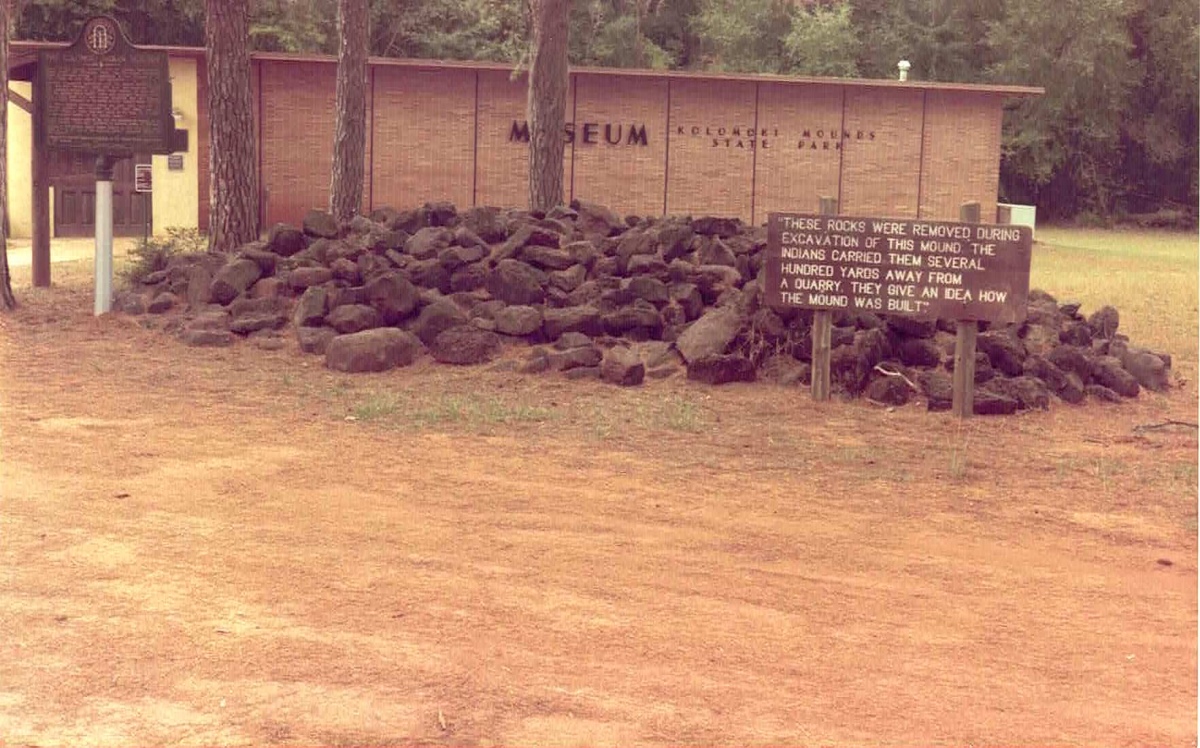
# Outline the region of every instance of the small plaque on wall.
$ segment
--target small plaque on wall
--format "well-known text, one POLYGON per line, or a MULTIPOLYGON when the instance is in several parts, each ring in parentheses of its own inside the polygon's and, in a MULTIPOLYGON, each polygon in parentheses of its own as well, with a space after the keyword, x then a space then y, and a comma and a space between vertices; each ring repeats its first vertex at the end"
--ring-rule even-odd
POLYGON ((168 169, 171 171, 182 171, 184 167, 184 156, 181 154, 170 154, 168 157, 168 169))

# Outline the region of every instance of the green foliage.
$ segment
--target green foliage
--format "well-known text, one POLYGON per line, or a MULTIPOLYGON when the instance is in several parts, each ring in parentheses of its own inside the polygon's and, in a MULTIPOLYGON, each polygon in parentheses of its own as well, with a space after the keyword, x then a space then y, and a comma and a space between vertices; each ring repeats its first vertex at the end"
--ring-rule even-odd
POLYGON ((794 6, 789 0, 703 0, 699 14, 693 18, 694 27, 703 41, 705 67, 722 71, 784 73, 787 63, 787 52, 784 41, 790 27, 794 6))
POLYGON ((128 260, 120 275, 129 284, 139 283, 153 272, 165 270, 170 259, 178 255, 205 252, 209 239, 195 228, 169 227, 166 237, 151 237, 142 240, 129 251, 128 260))
MULTIPOLYGON (((1037 203, 1041 217, 1062 218, 1088 213, 1106 217, 1182 210, 1195 217, 1200 196, 1200 71, 1200 25, 1194 0, 823 0, 801 3, 791 0, 573 0, 570 34, 571 63, 586 66, 687 69, 895 79, 899 59, 911 61, 910 79, 1040 85, 1047 95, 1016 101, 1005 116, 1000 188, 1005 200, 1037 203)), ((520 64, 528 49, 528 0, 371 0, 371 54, 395 57, 488 60, 520 64)), ((18 0, 14 7, 16 38, 64 40, 74 38, 86 17, 103 12, 118 18, 136 44, 203 44, 204 0, 18 0)), ((337 0, 254 0, 250 43, 258 50, 335 53, 337 0)))
POLYGON ((1006 190, 1033 198, 1053 216, 1072 215, 1082 210, 1110 213, 1117 184, 1115 171, 1123 106, 1139 76, 1138 64, 1129 58, 1132 48, 1126 30, 1128 21, 1127 6, 1122 0, 1061 0, 1050 13, 1041 0, 1008 0, 1006 18, 989 25, 987 40, 998 61, 987 71, 992 80, 1045 86, 1045 96, 1025 98, 1006 117, 1003 156, 1006 190))
POLYGON ((852 22, 850 3, 843 2, 832 6, 812 6, 808 10, 797 13, 793 19, 791 29, 784 41, 790 65, 788 72, 810 76, 855 77, 858 73, 857 57, 860 45, 857 31, 852 22))

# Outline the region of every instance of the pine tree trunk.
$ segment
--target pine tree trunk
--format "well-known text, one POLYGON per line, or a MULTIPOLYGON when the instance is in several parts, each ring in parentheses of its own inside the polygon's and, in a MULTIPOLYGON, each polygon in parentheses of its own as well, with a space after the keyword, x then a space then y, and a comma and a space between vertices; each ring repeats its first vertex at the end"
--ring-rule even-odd
POLYGON ((9 30, 8 5, 7 0, 0 0, 0 218, 3 224, 0 228, 0 309, 12 309, 17 305, 12 289, 7 256, 8 221, 7 180, 7 142, 8 64, 8 46, 9 30))
POLYGON ((259 228, 258 182, 249 50, 249 27, 248 0, 206 0, 206 35, 210 130, 210 250, 228 252, 258 238, 259 228))
POLYGON ((365 171, 367 63, 369 34, 369 18, 367 0, 338 0, 338 26, 339 44, 336 95, 336 116, 330 196, 330 212, 340 221, 348 221, 362 210, 365 171))
POLYGON ((530 134, 529 149, 529 206, 531 210, 548 211, 564 202, 563 176, 565 115, 569 79, 568 66, 568 19, 571 0, 532 0, 533 15, 532 54, 529 78, 528 113, 530 134))

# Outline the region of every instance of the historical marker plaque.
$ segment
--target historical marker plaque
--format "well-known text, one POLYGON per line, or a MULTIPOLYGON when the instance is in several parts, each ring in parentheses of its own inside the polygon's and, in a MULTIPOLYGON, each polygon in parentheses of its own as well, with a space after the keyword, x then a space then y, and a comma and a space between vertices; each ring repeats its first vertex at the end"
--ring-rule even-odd
POLYGON ((869 312, 919 317, 1008 323, 1024 321, 1026 315, 1032 243, 1031 229, 1021 226, 773 213, 768 216, 768 244, 765 276, 767 300, 772 306, 869 312))
POLYGON ((40 52, 34 102, 40 107, 40 124, 44 145, 50 148, 120 156, 142 153, 166 154, 174 150, 173 125, 167 53, 136 48, 131 44, 113 19, 101 16, 89 19, 78 39, 66 48, 40 52))

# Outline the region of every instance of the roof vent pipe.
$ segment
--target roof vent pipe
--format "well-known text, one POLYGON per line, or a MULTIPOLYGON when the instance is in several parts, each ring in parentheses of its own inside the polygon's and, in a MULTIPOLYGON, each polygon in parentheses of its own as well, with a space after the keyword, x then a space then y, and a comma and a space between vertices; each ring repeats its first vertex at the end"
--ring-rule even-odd
POLYGON ((899 75, 899 81, 906 81, 908 77, 908 72, 911 67, 910 61, 902 60, 898 63, 899 75))

